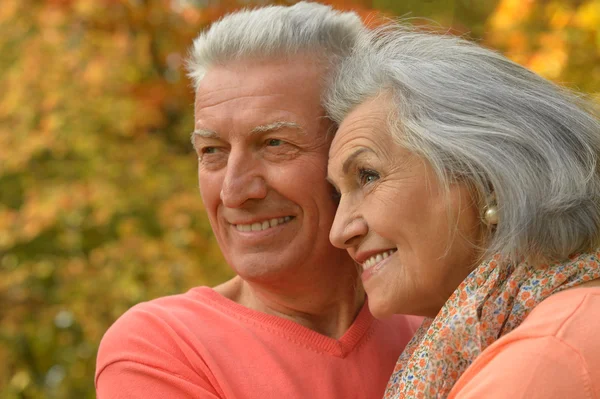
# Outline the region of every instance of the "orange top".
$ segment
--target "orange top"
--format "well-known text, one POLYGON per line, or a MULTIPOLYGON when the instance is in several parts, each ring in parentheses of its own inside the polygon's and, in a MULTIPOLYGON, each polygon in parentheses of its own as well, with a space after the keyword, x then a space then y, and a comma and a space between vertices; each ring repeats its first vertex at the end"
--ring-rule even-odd
POLYGON ((421 322, 422 317, 396 316, 384 321, 374 319, 365 305, 348 331, 338 340, 320 334, 292 321, 246 308, 222 296, 208 287, 197 287, 184 294, 161 298, 135 306, 123 315, 107 332, 103 338, 98 353, 96 375, 97 397, 101 399, 238 398, 284 398, 289 399, 324 398, 351 398, 380 399, 397 358, 421 322))
POLYGON ((449 399, 505 399, 600 398, 600 287, 570 289, 551 296, 538 305, 519 327, 496 341, 480 354, 461 377, 450 392, 449 399))

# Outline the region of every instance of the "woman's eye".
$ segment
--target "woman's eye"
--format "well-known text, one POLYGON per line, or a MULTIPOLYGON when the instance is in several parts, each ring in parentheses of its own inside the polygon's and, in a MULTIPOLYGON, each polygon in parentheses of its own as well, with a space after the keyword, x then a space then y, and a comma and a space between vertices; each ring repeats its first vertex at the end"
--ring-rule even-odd
POLYGON ((268 139, 266 143, 269 146, 279 146, 283 144, 283 141, 279 139, 268 139))
POLYGON ((341 199, 341 194, 335 187, 331 186, 331 197, 336 204, 340 204, 339 203, 341 199))
POLYGON ((362 185, 366 185, 372 183, 377 180, 378 180, 380 176, 379 175, 376 171, 367 169, 359 169, 359 180, 361 184, 362 185))

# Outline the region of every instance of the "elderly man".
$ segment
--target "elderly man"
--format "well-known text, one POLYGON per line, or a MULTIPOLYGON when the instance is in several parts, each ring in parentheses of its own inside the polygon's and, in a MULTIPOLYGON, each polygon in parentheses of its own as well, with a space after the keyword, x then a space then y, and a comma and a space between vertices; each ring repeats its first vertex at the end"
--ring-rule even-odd
POLYGON ((197 154, 200 189, 210 222, 226 260, 238 276, 214 289, 199 286, 186 293, 137 305, 120 318, 104 336, 98 356, 96 383, 99 398, 373 398, 380 398, 397 359, 421 319, 398 316, 386 321, 375 321, 369 312, 358 279, 358 270, 346 253, 331 246, 328 237, 337 204, 325 177, 331 123, 324 115, 320 100, 325 79, 339 58, 347 54, 363 27, 355 13, 340 13, 320 4, 300 3, 292 7, 271 7, 231 14, 215 24, 195 41, 188 69, 196 87, 195 128, 192 139, 197 154))

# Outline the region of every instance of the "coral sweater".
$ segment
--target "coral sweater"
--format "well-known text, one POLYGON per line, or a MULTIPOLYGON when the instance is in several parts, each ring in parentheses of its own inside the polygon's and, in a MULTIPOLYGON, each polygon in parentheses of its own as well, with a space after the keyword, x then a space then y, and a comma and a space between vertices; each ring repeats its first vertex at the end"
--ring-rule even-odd
POLYGON ((365 305, 348 331, 338 340, 327 337, 289 320, 248 309, 225 298, 208 287, 199 287, 181 295, 166 297, 137 305, 124 314, 106 333, 101 343, 97 359, 96 386, 98 399, 133 398, 247 398, 325 399, 340 398, 380 399, 398 357, 422 320, 418 317, 396 316, 387 320, 375 320, 365 305))
POLYGON ((600 399, 600 287, 570 289, 551 296, 539 304, 518 328, 507 334, 492 344, 474 361, 457 382, 450 393, 449 399, 474 399, 478 398, 497 399, 600 399))

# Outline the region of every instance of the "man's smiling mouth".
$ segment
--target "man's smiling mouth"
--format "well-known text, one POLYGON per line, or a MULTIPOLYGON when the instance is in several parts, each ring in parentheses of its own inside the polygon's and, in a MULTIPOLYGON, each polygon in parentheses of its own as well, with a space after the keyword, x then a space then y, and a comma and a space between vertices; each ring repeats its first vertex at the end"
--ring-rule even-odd
POLYGON ((286 217, 274 218, 266 220, 261 222, 257 222, 250 224, 236 224, 234 225, 237 230, 243 232, 258 231, 262 231, 288 222, 294 218, 291 216, 284 216, 286 217))

